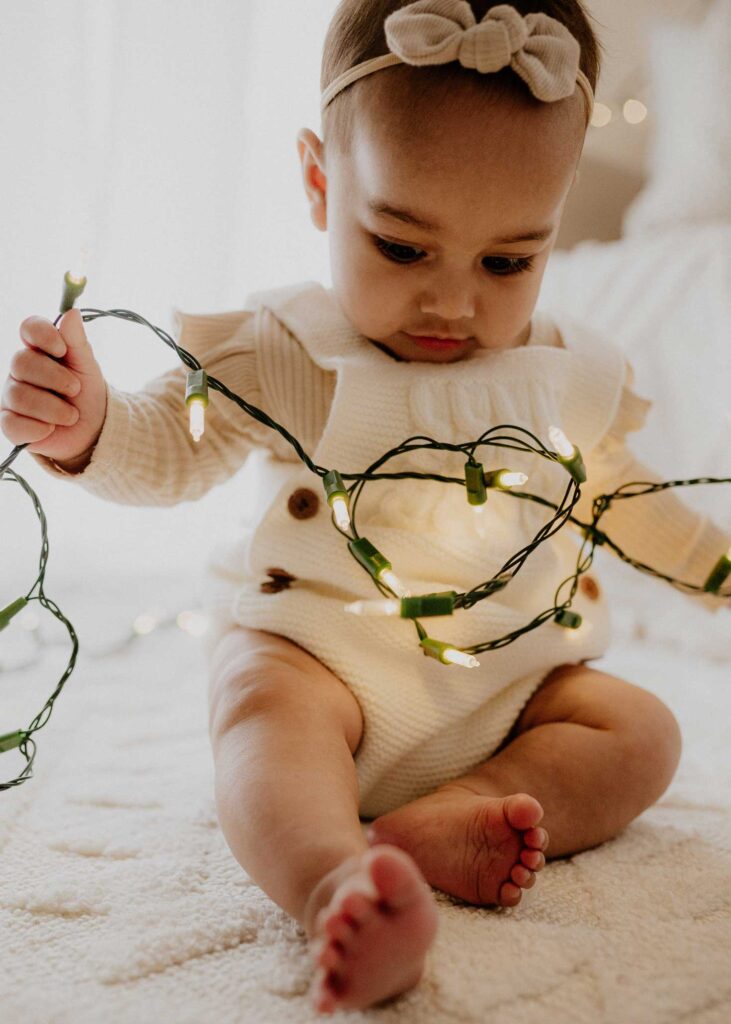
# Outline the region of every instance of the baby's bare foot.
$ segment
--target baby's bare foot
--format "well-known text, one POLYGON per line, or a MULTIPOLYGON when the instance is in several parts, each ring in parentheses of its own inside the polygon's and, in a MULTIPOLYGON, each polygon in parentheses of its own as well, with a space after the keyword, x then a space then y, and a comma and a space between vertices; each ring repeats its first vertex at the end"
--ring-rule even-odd
POLYGON ((353 859, 352 872, 339 882, 328 904, 319 910, 310 929, 312 948, 318 967, 311 990, 316 1010, 327 1012, 342 1009, 362 1009, 396 996, 414 987, 422 977, 425 955, 436 934, 438 915, 434 896, 413 860, 402 851, 387 845, 378 845, 353 859))
POLYGON ((543 809, 536 799, 523 792, 500 798, 481 796, 458 784, 450 784, 376 819, 367 833, 369 843, 387 843, 400 847, 412 856, 429 884, 468 902, 483 905, 516 906, 520 901, 523 890, 535 885, 535 874, 545 866, 544 850, 549 843, 546 829, 536 827, 543 815, 543 809))

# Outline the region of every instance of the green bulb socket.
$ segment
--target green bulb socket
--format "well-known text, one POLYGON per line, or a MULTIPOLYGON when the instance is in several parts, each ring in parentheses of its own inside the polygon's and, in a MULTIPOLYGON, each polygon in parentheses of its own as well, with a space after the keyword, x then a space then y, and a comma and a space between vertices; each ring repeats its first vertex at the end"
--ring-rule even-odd
POLYGON ((453 663, 444 658, 444 652, 448 649, 452 649, 453 645, 432 638, 427 636, 419 641, 425 655, 434 658, 444 664, 452 667, 453 663))
POLYGON ((465 464, 465 482, 466 484, 468 503, 474 506, 484 504, 487 499, 487 494, 484 477, 484 464, 467 461, 465 464))
POLYGON ((456 590, 418 596, 410 596, 401 598, 400 617, 411 619, 430 616, 451 615, 454 610, 454 602, 457 595, 456 590))
POLYGON ((193 398, 198 398, 202 399, 204 407, 207 407, 209 403, 208 394, 207 375, 204 369, 188 372, 186 384, 185 401, 187 407, 193 398))
POLYGON ((348 547, 357 559, 375 579, 381 571, 392 569, 392 565, 371 543, 367 538, 362 537, 357 540, 352 540, 348 541, 348 547))
POLYGON ((9 624, 10 620, 26 606, 28 602, 26 598, 21 597, 16 600, 0 611, 0 632, 9 624))
POLYGON ((587 477, 585 466, 580 452, 578 448, 574 445, 574 455, 565 457, 558 455, 557 460, 566 468, 577 484, 580 484, 586 481, 587 477))
POLYGON ((717 594, 722 584, 731 573, 731 561, 725 554, 720 557, 704 584, 704 591, 717 594))
POLYGON ((323 483, 328 503, 332 507, 334 500, 339 497, 348 502, 348 494, 341 476, 337 470, 331 470, 323 477, 323 483))
POLYGON ((78 278, 74 278, 68 270, 64 276, 64 288, 59 312, 64 313, 73 307, 77 298, 83 293, 87 281, 87 277, 78 278))
POLYGON ((554 617, 554 621, 558 624, 566 628, 574 629, 578 629, 582 622, 582 616, 567 609, 562 609, 554 617))
POLYGON ((0 753, 16 748, 22 743, 28 734, 23 729, 15 732, 0 735, 0 753))

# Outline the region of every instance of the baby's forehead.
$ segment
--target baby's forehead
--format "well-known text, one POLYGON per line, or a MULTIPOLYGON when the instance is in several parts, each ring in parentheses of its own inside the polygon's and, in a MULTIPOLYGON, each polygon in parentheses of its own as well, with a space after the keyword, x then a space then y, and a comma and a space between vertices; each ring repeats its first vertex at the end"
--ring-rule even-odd
POLYGON ((342 181, 347 183, 346 194, 351 205, 357 203, 362 211, 379 199, 396 206, 417 207, 435 216, 441 210, 455 222, 469 218, 470 210, 514 202, 529 208, 535 205, 537 214, 554 208, 570 186, 581 150, 572 134, 547 131, 527 133, 510 125, 492 134, 440 132, 438 126, 430 131, 405 137, 391 136, 382 122, 377 130, 371 132, 365 124, 353 133, 350 153, 342 169, 342 181))

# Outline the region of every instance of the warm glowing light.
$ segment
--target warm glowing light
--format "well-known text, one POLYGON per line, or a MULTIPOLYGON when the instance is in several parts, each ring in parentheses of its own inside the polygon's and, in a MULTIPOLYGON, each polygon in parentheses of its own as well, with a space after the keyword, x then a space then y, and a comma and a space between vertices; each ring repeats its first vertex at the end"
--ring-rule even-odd
POLYGON ((565 458, 569 458, 573 456, 575 452, 574 447, 569 441, 561 429, 555 426, 550 426, 548 431, 550 441, 555 448, 559 455, 565 458))
POLYGON ((445 661, 468 668, 474 668, 479 666, 479 663, 474 656, 455 648, 445 648, 443 655, 445 661))
POLYGON ((519 486, 527 482, 528 476, 522 472, 504 471, 499 474, 499 484, 506 487, 519 486))
POLYGON ((384 599, 382 600, 361 600, 345 605, 345 610, 353 614, 368 616, 391 616, 398 615, 400 610, 400 602, 390 599, 384 599))
POLYGON ((623 116, 626 122, 633 124, 641 123, 646 117, 648 112, 646 106, 641 102, 635 99, 628 99, 623 106, 623 116))
POLYGON ((332 502, 333 515, 337 524, 340 529, 345 530, 349 529, 351 522, 348 505, 344 498, 335 497, 332 502))
POLYGON ((188 610, 184 610, 179 613, 176 618, 177 625, 184 631, 193 636, 202 636, 207 630, 209 625, 209 621, 207 616, 198 612, 188 610))
POLYGON ((378 574, 378 579, 388 587, 399 597, 410 596, 410 591, 404 585, 391 569, 383 569, 378 574))
POLYGON ((72 283, 79 285, 85 282, 88 263, 89 252, 87 248, 82 246, 79 251, 79 256, 76 261, 73 271, 69 271, 68 275, 72 283))
POLYGON ((18 618, 18 622, 23 629, 29 632, 31 632, 38 628, 40 621, 38 615, 31 609, 25 609, 18 618))
POLYGON ((151 633, 158 623, 158 619, 153 615, 144 613, 137 616, 134 621, 132 627, 134 632, 139 635, 145 635, 151 633))
POLYGON ((610 107, 600 102, 595 102, 593 108, 592 116, 590 122, 592 126, 599 127, 604 126, 610 122, 612 118, 612 111, 610 107))
POLYGON ((205 406, 204 402, 200 399, 193 397, 189 402, 189 422, 190 432, 195 442, 199 442, 204 432, 204 422, 205 406))

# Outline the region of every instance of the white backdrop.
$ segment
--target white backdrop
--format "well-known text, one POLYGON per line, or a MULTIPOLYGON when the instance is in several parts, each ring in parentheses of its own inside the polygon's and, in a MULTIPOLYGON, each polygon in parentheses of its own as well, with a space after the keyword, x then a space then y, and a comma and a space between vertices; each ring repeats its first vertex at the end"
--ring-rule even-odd
MULTIPOLYGON (((173 308, 204 313, 239 308, 248 291, 311 277, 330 285, 326 237, 309 220, 295 142, 297 130, 306 124, 319 134, 319 75, 322 41, 336 0, 245 2, 230 0, 34 0, 0 3, 0 128, 4 157, 0 167, 0 376, 4 382, 12 353, 19 347, 18 324, 31 313, 56 318, 65 271, 75 264, 81 245, 91 247, 87 286, 78 307, 130 308, 171 333, 173 308)), ((12 465, 38 493, 48 518, 50 549, 46 592, 112 572, 130 576, 179 567, 196 545, 208 546, 209 531, 236 521, 236 501, 224 500, 224 491, 236 495, 235 479, 197 502, 170 509, 140 509, 113 505, 48 476, 23 452, 12 465)), ((117 387, 133 391, 174 364, 175 354, 148 329, 109 318, 87 325, 88 334, 106 376, 117 387)), ((39 550, 39 525, 30 501, 15 483, 0 489, 1 577, 0 607, 31 584, 39 550)), ((0 459, 13 448, 0 434, 0 459)))

